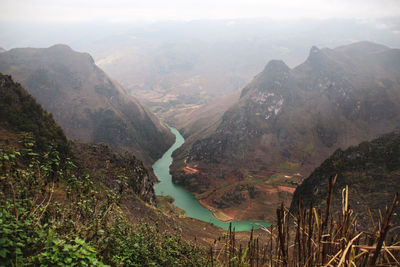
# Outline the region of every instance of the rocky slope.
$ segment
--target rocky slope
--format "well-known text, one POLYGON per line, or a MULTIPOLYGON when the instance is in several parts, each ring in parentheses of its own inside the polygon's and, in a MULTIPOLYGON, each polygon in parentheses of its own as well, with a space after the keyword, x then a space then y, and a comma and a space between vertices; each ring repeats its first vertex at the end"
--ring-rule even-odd
MULTIPOLYGON (((55 181, 55 192, 50 201, 65 209, 64 213, 70 212, 72 201, 90 202, 83 195, 89 194, 97 204, 106 200, 114 205, 116 201, 119 209, 130 223, 147 223, 151 225, 157 225, 159 231, 166 231, 175 234, 179 233, 187 240, 197 240, 197 244, 207 245, 224 231, 208 223, 189 218, 183 218, 175 214, 166 215, 158 209, 153 189, 154 179, 140 161, 130 153, 121 154, 113 152, 106 144, 90 144, 73 141, 68 142, 62 130, 56 123, 51 114, 45 111, 26 90, 12 80, 11 77, 0 73, 0 154, 2 155, 0 173, 1 179, 5 179, 5 174, 8 168, 28 168, 31 162, 25 162, 26 158, 33 157, 42 165, 49 155, 42 158, 41 154, 46 153, 50 150, 57 151, 58 163, 51 166, 57 170, 64 170, 55 181), (21 151, 22 155, 16 165, 3 164, 8 158, 3 158, 3 152, 8 153, 16 150, 21 151), (69 188, 70 183, 75 185, 69 188), (67 176, 70 180, 65 180, 67 176)), ((24 198, 31 197, 34 188, 38 188, 46 198, 50 190, 49 183, 41 185, 36 182, 28 187, 22 189, 24 198)), ((96 214, 102 213, 100 206, 96 206, 85 215, 92 225, 96 214)), ((2 201, 12 198, 4 182, 0 188, 2 201)), ((105 209, 115 207, 106 206, 105 209)), ((116 217, 121 216, 117 212, 116 217)), ((48 212, 56 212, 52 210, 48 212)))
POLYGON ((13 81, 10 76, 0 74, 0 144, 7 145, 16 148, 21 146, 19 139, 28 140, 35 140, 32 148, 39 152, 47 151, 50 147, 54 147, 62 156, 66 157, 71 154, 69 147, 67 143, 67 139, 63 131, 55 122, 51 114, 47 113, 24 89, 13 81))
MULTIPOLYGON (((337 148, 344 148, 400 128, 400 50, 366 42, 362 42, 333 49, 312 47, 307 61, 291 70, 283 61, 273 60, 243 89, 239 101, 224 113, 220 122, 213 133, 199 138, 188 147, 183 146, 174 156, 176 160, 173 166, 174 181, 183 185, 189 190, 197 193, 198 198, 214 199, 218 197, 213 191, 237 184, 250 184, 256 186, 255 202, 251 200, 249 190, 239 190, 245 198, 244 202, 250 210, 262 199, 271 198, 278 201, 290 201, 290 195, 279 195, 284 192, 276 186, 291 187, 285 192, 293 192, 295 186, 337 148), (184 172, 187 166, 197 169, 196 173, 184 172)), ((266 219, 270 211, 260 211, 246 215, 240 213, 243 218, 251 218, 261 212, 266 219)), ((230 207, 237 205, 232 202, 230 207)))
POLYGON ((130 151, 148 164, 150 164, 160 157, 163 153, 173 142, 173 136, 165 126, 149 111, 130 95, 117 83, 113 81, 99 68, 95 64, 91 56, 86 53, 79 53, 74 51, 66 45, 56 45, 45 49, 23 48, 10 50, 0 54, 0 72, 13 75, 14 79, 19 82, 42 104, 44 108, 53 114, 56 121, 61 125, 69 139, 75 139, 85 142, 105 142, 118 151, 130 151))
POLYGON ((129 189, 141 199, 150 204, 155 204, 155 196, 153 186, 155 180, 149 175, 142 162, 129 153, 122 155, 115 153, 106 144, 91 144, 72 142, 69 144, 62 130, 56 123, 51 114, 47 113, 24 88, 14 82, 11 77, 0 73, 0 129, 1 133, 0 142, 2 150, 7 147, 21 148, 23 143, 31 142, 33 151, 37 153, 47 152, 52 149, 58 151, 60 160, 63 162, 68 158, 75 160, 81 170, 86 169, 93 178, 107 187, 114 189, 118 187, 120 191, 129 189))
POLYGON ((144 201, 155 206, 156 202, 154 188, 154 183, 157 181, 154 176, 149 173, 141 161, 135 158, 135 156, 130 153, 120 154, 114 152, 105 144, 94 144, 75 142, 71 142, 71 148, 79 163, 87 169, 92 177, 99 177, 99 180, 108 187, 121 191, 126 190, 126 188, 132 188, 137 196, 144 201))
MULTIPOLYGON (((364 142, 356 146, 343 150, 339 149, 321 164, 295 191, 291 205, 291 211, 296 212, 298 200, 301 198, 307 207, 311 201, 314 206, 322 206, 326 205, 326 200, 329 178, 338 175, 334 188, 334 196, 332 205, 335 212, 341 209, 342 203, 342 190, 347 184, 350 190, 349 197, 349 205, 358 214, 358 222, 365 227, 370 223, 370 218, 368 212, 369 208, 374 216, 376 223, 378 216, 378 210, 384 211, 386 206, 389 206, 396 192, 400 192, 400 132, 395 132, 384 136, 369 142, 364 142)), ((393 216, 393 223, 398 226, 400 222, 400 208, 397 207, 393 216)))

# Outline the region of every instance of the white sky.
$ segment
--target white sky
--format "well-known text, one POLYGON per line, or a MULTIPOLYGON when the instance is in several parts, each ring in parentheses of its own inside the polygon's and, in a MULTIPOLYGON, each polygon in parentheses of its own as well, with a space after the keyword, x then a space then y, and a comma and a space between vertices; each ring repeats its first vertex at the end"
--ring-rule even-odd
POLYGON ((94 21, 102 20, 107 22, 118 21, 133 21, 144 20, 148 21, 167 20, 225 19, 242 18, 300 19, 305 18, 313 19, 344 18, 372 19, 382 17, 400 17, 400 0, 0 0, 0 21, 71 22, 94 21))

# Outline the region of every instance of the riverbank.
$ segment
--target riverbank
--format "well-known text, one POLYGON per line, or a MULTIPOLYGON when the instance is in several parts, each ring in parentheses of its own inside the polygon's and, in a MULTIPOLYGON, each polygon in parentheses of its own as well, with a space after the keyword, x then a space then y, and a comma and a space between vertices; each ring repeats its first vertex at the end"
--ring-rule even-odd
POLYGON ((199 200, 199 202, 200 204, 211 212, 215 218, 223 222, 230 222, 234 220, 234 218, 228 215, 221 211, 214 208, 209 205, 203 200, 199 200))
POLYGON ((171 196, 174 200, 173 205, 185 211, 187 218, 194 218, 219 227, 226 230, 229 229, 230 224, 238 231, 249 231, 252 229, 259 229, 263 227, 268 227, 271 223, 256 221, 239 221, 233 220, 233 217, 210 207, 206 203, 202 203, 194 197, 194 195, 185 190, 182 186, 173 183, 169 168, 172 162, 172 153, 184 143, 184 139, 180 133, 174 128, 170 127, 171 131, 176 137, 175 142, 165 154, 152 166, 155 174, 160 182, 161 183, 155 185, 155 189, 156 195, 167 196, 171 196))

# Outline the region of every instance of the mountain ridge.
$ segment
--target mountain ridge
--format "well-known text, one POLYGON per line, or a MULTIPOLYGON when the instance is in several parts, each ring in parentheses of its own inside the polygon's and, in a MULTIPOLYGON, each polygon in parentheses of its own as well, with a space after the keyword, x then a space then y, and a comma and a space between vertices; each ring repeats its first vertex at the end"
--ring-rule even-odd
POLYGON ((92 144, 69 141, 50 113, 44 110, 29 93, 9 76, 0 73, 0 178, 2 182, 0 203, 1 211, 0 229, 3 242, 1 246, 0 261, 5 266, 22 264, 51 266, 62 263, 95 266, 104 266, 103 261, 111 266, 126 265, 199 265, 207 259, 203 256, 205 250, 188 242, 195 239, 197 245, 208 246, 213 237, 221 234, 222 230, 208 223, 189 218, 182 218, 174 214, 167 214, 158 208, 153 186, 155 181, 141 161, 130 153, 120 154, 113 151, 106 144, 92 144))
MULTIPOLYGON (((334 186, 332 208, 333 213, 339 210, 342 204, 342 189, 348 185, 350 192, 349 206, 358 214, 358 222, 364 228, 368 226, 370 222, 370 217, 368 213, 369 208, 376 222, 378 218, 378 210, 384 210, 388 203, 400 189, 399 183, 400 175, 399 169, 400 131, 387 134, 371 141, 366 141, 354 146, 350 147, 345 150, 338 149, 310 174, 295 190, 291 204, 290 210, 295 213, 297 212, 297 204, 301 197, 305 206, 309 206, 311 202, 316 206, 322 208, 326 207, 326 199, 329 178, 337 175, 336 182, 334 186)), ((400 209, 398 206, 393 217, 393 224, 400 224, 400 209)))
POLYGON ((101 69, 96 66, 92 57, 87 53, 74 52, 69 46, 60 44, 45 48, 16 48, 0 54, 0 72, 12 74, 45 108, 53 114, 56 120, 64 130, 69 138, 89 142, 105 142, 118 151, 130 151, 135 153, 149 165, 161 156, 173 142, 173 137, 168 128, 159 121, 147 108, 143 106, 123 88, 116 82, 110 79, 101 69))
MULTIPOLYGON (((338 148, 344 148, 394 130, 400 127, 400 63, 400 50, 363 42, 351 46, 335 49, 311 47, 309 56, 304 63, 292 69, 280 61, 271 61, 242 91, 240 99, 224 113, 221 121, 214 132, 203 139, 199 138, 188 147, 182 146, 174 155, 175 160, 171 168, 174 181, 183 185, 190 191, 196 190, 197 198, 211 194, 215 188, 223 188, 228 182, 237 184, 250 183, 260 183, 258 196, 266 198, 272 194, 263 193, 267 184, 273 183, 277 186, 291 187, 290 191, 294 191, 294 187, 327 157, 338 148), (183 171, 185 166, 198 168, 196 179, 183 171)), ((279 200, 288 202, 287 195, 279 200)), ((247 219, 260 219, 252 217, 243 217, 247 219)), ((246 203, 254 203, 249 198, 246 203)), ((249 194, 245 189, 242 194, 249 194)))

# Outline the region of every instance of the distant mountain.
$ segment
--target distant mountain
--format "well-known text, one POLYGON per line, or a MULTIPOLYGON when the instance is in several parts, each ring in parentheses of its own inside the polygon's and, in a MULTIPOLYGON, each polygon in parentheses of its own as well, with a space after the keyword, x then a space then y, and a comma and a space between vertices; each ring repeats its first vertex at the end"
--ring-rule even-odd
POLYGON ((13 49, 0 54, 0 72, 12 75, 16 81, 20 82, 43 106, 47 110, 53 114, 55 119, 62 127, 69 139, 77 139, 84 142, 106 142, 114 149, 118 151, 130 151, 149 164, 160 157, 173 141, 173 137, 166 126, 161 124, 157 118, 124 90, 119 84, 112 80, 99 68, 95 64, 91 56, 86 53, 79 53, 74 51, 66 45, 56 45, 49 48, 40 49, 30 48, 23 48, 13 49))
MULTIPOLYGON (((349 204, 352 209, 359 214, 358 220, 364 228, 370 221, 368 212, 368 208, 371 209, 377 223, 378 210, 384 211, 386 205, 390 205, 393 198, 396 192, 400 192, 400 133, 397 132, 388 134, 369 142, 364 142, 356 146, 348 148, 344 151, 340 149, 336 151, 317 168, 295 191, 291 205, 291 210, 296 213, 297 207, 297 202, 301 198, 307 207, 311 201, 315 207, 326 205, 326 198, 329 178, 338 175, 334 189, 333 210, 340 210, 342 203, 342 189, 347 185, 350 187, 349 204)), ((400 224, 400 209, 398 206, 393 217, 393 223, 396 225, 400 224)))
POLYGON ((6 50, 1 47, 0 48, 0 53, 6 52, 6 50))
POLYGON ((203 138, 213 133, 216 129, 219 124, 224 113, 234 104, 238 101, 240 94, 240 90, 236 91, 236 92, 217 98, 212 102, 202 106, 194 110, 190 110, 190 109, 185 112, 177 112, 175 116, 173 121, 170 121, 171 125, 174 125, 186 139, 185 140, 185 147, 189 147, 194 142, 200 138, 203 138))
MULTIPOLYGON (((264 193, 266 183, 283 186, 292 187, 306 176, 337 148, 344 148, 400 128, 400 50, 368 42, 362 42, 333 49, 312 47, 308 59, 302 64, 291 70, 284 62, 276 60, 270 61, 263 71, 254 78, 252 82, 243 89, 239 101, 224 113, 220 122, 213 133, 198 139, 187 147, 183 146, 175 155, 176 161, 172 167, 175 182, 182 184, 188 189, 198 193, 200 198, 208 196, 216 188, 222 188, 228 184, 254 184, 257 180, 260 199, 264 193), (185 172, 186 166, 198 168, 196 174, 185 172)), ((240 190, 245 197, 251 190, 240 190)), ((247 196, 244 201, 251 201, 247 196)))
MULTIPOLYGON (((228 20, 199 20, 187 22, 161 22, 131 25, 120 24, 112 26, 108 24, 104 26, 97 25, 84 27, 78 31, 90 31, 90 34, 78 33, 77 29, 71 30, 75 38, 73 44, 85 51, 90 51, 99 66, 110 75, 119 81, 128 90, 160 117, 176 124, 175 114, 179 114, 211 102, 221 96, 243 88, 265 65, 270 60, 276 58, 284 60, 286 64, 292 67, 302 63, 307 56, 308 49, 314 44, 319 44, 324 47, 335 47, 368 38, 396 47, 400 47, 400 36, 395 33, 395 21, 383 20, 378 23, 388 26, 376 28, 377 21, 360 23, 358 19, 344 20, 293 20, 281 21, 258 19, 230 19, 228 20)), ((46 28, 39 27, 43 37, 37 34, 31 39, 40 39, 35 43, 42 43, 49 38, 56 39, 46 32, 46 28)), ((4 45, 19 37, 9 34, 4 45)), ((63 35, 57 38, 61 40, 68 38, 63 35)), ((25 25, 22 31, 28 31, 25 25)), ((25 35, 23 42, 27 42, 25 35)))

